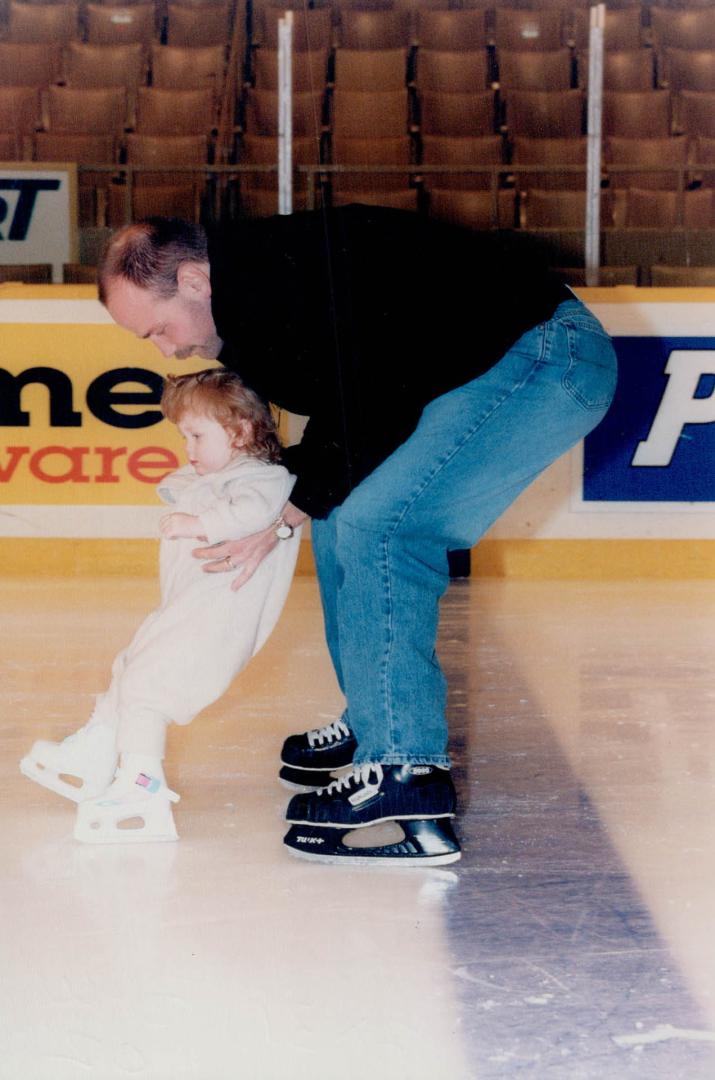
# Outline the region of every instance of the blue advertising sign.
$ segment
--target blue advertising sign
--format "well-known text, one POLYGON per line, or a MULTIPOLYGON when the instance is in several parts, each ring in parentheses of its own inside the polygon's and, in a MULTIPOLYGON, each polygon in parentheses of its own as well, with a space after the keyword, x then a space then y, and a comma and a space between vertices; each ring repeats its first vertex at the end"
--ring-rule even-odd
POLYGON ((619 384, 613 404, 604 421, 584 441, 583 502, 715 502, 715 337, 613 337, 619 361, 619 384))

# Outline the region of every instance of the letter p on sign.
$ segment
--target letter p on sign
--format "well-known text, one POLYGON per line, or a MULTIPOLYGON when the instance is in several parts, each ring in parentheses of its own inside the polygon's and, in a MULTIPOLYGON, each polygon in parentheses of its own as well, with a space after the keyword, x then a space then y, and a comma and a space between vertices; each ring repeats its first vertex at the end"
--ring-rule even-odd
POLYGON ((715 422, 715 389, 706 397, 696 396, 702 375, 715 375, 715 350, 675 350, 670 353, 665 371, 669 379, 659 407, 646 440, 640 442, 632 459, 632 466, 669 466, 684 427, 688 424, 706 424, 715 422))

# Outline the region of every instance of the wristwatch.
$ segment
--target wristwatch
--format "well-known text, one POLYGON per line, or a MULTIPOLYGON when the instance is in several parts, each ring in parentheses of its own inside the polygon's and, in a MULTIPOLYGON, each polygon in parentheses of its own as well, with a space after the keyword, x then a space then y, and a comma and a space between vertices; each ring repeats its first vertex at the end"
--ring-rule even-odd
POLYGON ((291 538, 294 534, 294 527, 287 523, 281 515, 276 521, 274 525, 275 536, 280 540, 285 540, 291 538))

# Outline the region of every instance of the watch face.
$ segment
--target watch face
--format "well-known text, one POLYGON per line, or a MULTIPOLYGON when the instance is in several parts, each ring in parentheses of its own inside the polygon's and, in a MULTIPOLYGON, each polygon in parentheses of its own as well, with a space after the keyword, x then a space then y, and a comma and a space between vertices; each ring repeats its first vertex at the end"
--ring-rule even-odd
POLYGON ((284 523, 276 528, 276 536, 280 539, 286 539, 291 538, 294 532, 293 527, 289 525, 284 523))

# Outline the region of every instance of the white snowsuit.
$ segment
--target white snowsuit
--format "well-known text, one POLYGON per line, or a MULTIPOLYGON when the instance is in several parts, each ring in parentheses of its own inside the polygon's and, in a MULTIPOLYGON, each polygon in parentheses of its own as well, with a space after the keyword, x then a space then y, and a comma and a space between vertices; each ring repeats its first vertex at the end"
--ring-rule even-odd
MULTIPOLYGON (((200 543, 194 539, 162 539, 160 547, 160 606, 145 619, 127 648, 115 659, 109 690, 98 697, 92 720, 115 727, 118 753, 138 753, 163 757, 168 723, 189 724, 196 714, 219 698, 236 675, 267 640, 282 610, 291 582, 298 551, 300 529, 290 539, 281 541, 238 592, 231 591, 232 572, 205 573, 202 562, 191 555, 200 543)), ((289 497, 295 479, 285 468, 243 455, 218 472, 201 476, 188 464, 162 480, 157 492, 173 511, 198 515, 210 544, 243 537, 268 527, 278 516, 289 497)))

